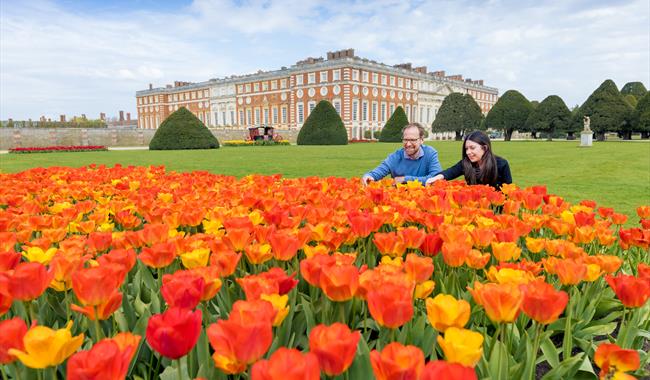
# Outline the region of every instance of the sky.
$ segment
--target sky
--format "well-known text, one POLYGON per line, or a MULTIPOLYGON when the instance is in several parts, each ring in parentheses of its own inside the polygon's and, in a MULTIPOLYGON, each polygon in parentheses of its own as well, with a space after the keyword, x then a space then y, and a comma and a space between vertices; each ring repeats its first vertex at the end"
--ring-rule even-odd
POLYGON ((464 78, 482 79, 501 94, 510 89, 517 89, 530 100, 541 100, 550 95, 559 95, 570 108, 583 102, 605 79, 612 79, 621 88, 626 82, 639 81, 650 89, 650 0, 565 0, 561 1, 497 0, 418 1, 396 0, 363 1, 307 0, 164 1, 160 0, 79 1, 67 0, 0 0, 0 119, 35 120, 42 115, 55 119, 61 114, 98 118, 101 111, 113 117, 121 110, 136 115, 135 91, 147 89, 149 83, 159 88, 176 80, 196 82, 289 66, 307 57, 325 57, 328 51, 355 48, 355 55, 391 65, 410 61, 414 66, 427 66, 429 71, 444 70, 448 75, 462 74, 464 78))

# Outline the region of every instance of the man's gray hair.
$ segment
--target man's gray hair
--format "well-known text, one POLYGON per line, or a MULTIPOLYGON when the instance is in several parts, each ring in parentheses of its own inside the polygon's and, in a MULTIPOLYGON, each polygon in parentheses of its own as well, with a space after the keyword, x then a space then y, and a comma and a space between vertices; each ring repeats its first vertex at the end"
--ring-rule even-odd
POLYGON ((419 132, 419 136, 422 140, 423 139, 426 133, 426 132, 425 128, 419 123, 415 122, 414 123, 410 123, 403 127, 402 130, 402 137, 403 135, 405 130, 409 128, 417 128, 419 132))

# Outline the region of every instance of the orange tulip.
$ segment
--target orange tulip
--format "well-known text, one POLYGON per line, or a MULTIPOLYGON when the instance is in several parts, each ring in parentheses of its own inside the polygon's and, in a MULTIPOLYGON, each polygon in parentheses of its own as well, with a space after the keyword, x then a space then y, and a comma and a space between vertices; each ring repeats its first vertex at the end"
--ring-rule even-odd
POLYGON ((87 242, 88 251, 92 254, 95 255, 100 252, 106 251, 110 248, 112 241, 112 232, 93 232, 88 235, 87 242))
POLYGON ((111 264, 110 265, 87 268, 79 269, 72 274, 72 289, 76 296, 83 305, 94 306, 106 303, 111 295, 120 287, 119 278, 115 274, 121 268, 116 268, 111 264))
POLYGON ((395 232, 380 233, 378 232, 373 235, 373 242, 377 248, 379 252, 383 255, 387 255, 393 257, 399 257, 403 255, 407 247, 405 245, 398 236, 395 232))
POLYGON ((485 247, 490 245, 495 238, 495 235, 492 229, 486 228, 474 228, 470 233, 473 239, 474 246, 479 247, 485 247))
POLYGON ((640 367, 640 358, 639 354, 636 350, 628 349, 623 349, 616 344, 608 343, 601 343, 598 347, 594 355, 594 361, 601 370, 600 377, 602 379, 608 378, 608 375, 613 374, 618 371, 622 372, 635 371, 640 367))
POLYGON ((472 248, 465 259, 465 264, 469 267, 473 269, 480 269, 485 267, 489 261, 492 256, 488 253, 483 253, 480 251, 472 248))
POLYGON ((260 300, 258 301, 236 301, 233 305, 233 309, 228 320, 220 320, 208 327, 207 334, 209 341, 215 352, 212 357, 217 367, 228 374, 240 373, 246 370, 247 365, 253 363, 261 358, 269 348, 273 340, 272 322, 275 312, 270 302, 260 300))
POLYGON ((543 238, 537 238, 527 237, 525 238, 526 246, 531 253, 539 253, 544 249, 545 245, 545 239, 543 238))
POLYGON ((422 244, 419 248, 422 253, 426 256, 433 256, 437 255, 440 251, 442 246, 442 240, 438 233, 430 233, 426 235, 422 244))
POLYGON ((538 280, 522 286, 524 296, 521 307, 522 311, 532 319, 541 324, 549 324, 557 320, 559 316, 564 310, 568 302, 568 294, 563 291, 558 291, 551 285, 541 280, 538 280))
POLYGON ((115 290, 108 296, 106 300, 96 305, 90 306, 90 305, 82 307, 74 304, 70 305, 72 310, 83 314, 90 320, 107 320, 122 304, 123 297, 121 293, 115 290))
POLYGON ((430 279, 433 273, 434 269, 434 265, 432 259, 428 257, 422 257, 415 254, 408 254, 405 261, 404 265, 404 269, 407 275, 414 281, 419 284, 430 279))
POLYGON ((229 228, 222 240, 232 249, 239 252, 244 250, 246 248, 253 238, 253 233, 252 229, 242 228, 229 228))
POLYGON ((78 352, 70 357, 67 364, 67 378, 72 380, 93 379, 125 379, 129 368, 131 358, 134 352, 133 348, 120 349, 117 343, 110 339, 103 339, 93 346, 90 350, 78 352))
POLYGON ((215 266, 208 266, 204 267, 199 267, 189 270, 192 272, 202 277, 204 281, 205 285, 201 296, 200 301, 206 301, 214 298, 221 288, 222 282, 219 276, 219 268, 215 266))
POLYGON ((366 296, 369 310, 371 315, 379 325, 391 328, 399 327, 409 321, 412 317, 414 312, 413 303, 413 286, 406 286, 403 284, 392 282, 385 282, 379 286, 369 290, 366 296))
POLYGON ((329 376, 336 376, 341 374, 347 370, 354 360, 359 340, 361 336, 359 331, 352 332, 347 325, 340 323, 335 323, 330 326, 326 326, 322 324, 315 327, 311 330, 309 337, 309 350, 317 356, 320 368, 323 372, 329 376))
POLYGON ((406 227, 408 228, 403 228, 397 231, 397 236, 403 243, 406 248, 419 248, 423 243, 426 236, 425 231, 421 230, 416 227, 406 227))
POLYGON ((320 278, 321 272, 323 267, 327 266, 334 265, 336 259, 332 256, 326 255, 316 255, 309 258, 300 261, 300 269, 302 277, 304 278, 306 282, 313 286, 318 287, 320 286, 320 278))
POLYGON ((458 267, 464 264, 465 261, 471 250, 471 245, 466 243, 458 243, 454 242, 452 243, 444 242, 442 245, 442 251, 443 259, 446 264, 451 267, 458 267))
POLYGON ((154 268, 163 268, 171 264, 176 257, 176 245, 170 241, 171 242, 157 243, 149 247, 144 247, 138 257, 145 265, 154 268))
POLYGON ((345 264, 341 265, 332 265, 322 267, 319 279, 320 281, 320 287, 328 298, 331 300, 339 302, 346 301, 352 298, 355 294, 359 285, 359 275, 358 268, 351 264, 345 264))
POLYGON ((304 354, 296 349, 289 349, 282 346, 270 356, 269 360, 262 360, 256 363, 252 368, 251 380, 316 380, 320 379, 319 362, 315 354, 309 352, 304 354))
POLYGON ((267 238, 272 248, 273 254, 277 260, 286 261, 291 260, 297 253, 298 249, 303 245, 299 239, 291 233, 275 231, 270 233, 267 238))
POLYGON ((582 260, 568 259, 559 260, 555 267, 555 274, 559 277, 560 281, 563 285, 577 285, 586 278, 587 274, 587 266, 582 260))
POLYGON ((523 299, 523 296, 517 285, 508 283, 504 284, 496 284, 492 283, 484 284, 475 281, 474 289, 468 288, 476 303, 483 306, 490 320, 499 323, 503 322, 508 323, 515 321, 518 316, 523 299))
POLYGON ((30 262, 28 263, 21 263, 16 266, 12 274, 9 275, 7 286, 8 294, 16 300, 27 301, 33 300, 39 297, 48 287, 52 280, 54 273, 50 271, 43 265, 37 262, 30 262))
POLYGON ((451 295, 439 294, 435 297, 426 299, 426 309, 428 319, 434 329, 443 332, 450 327, 457 327, 461 328, 465 326, 469 320, 470 314, 470 306, 468 302, 464 300, 458 300, 451 295))
POLYGON ((20 262, 21 258, 21 254, 13 251, 13 249, 5 252, 0 252, 0 272, 5 272, 11 270, 20 262))
POLYGON ((608 283, 625 307, 636 308, 642 307, 650 297, 650 279, 621 274, 614 276, 606 276, 605 278, 608 283))
POLYGON ((636 211, 638 216, 642 219, 650 219, 650 205, 644 205, 646 206, 641 206, 637 207, 636 211))
POLYGON ((273 254, 271 250, 271 245, 266 243, 262 244, 257 243, 245 247, 244 252, 248 261, 252 264, 260 264, 265 262, 273 258, 273 254))
POLYGON ((374 375, 377 380, 390 380, 394 379, 413 380, 418 380, 424 369, 424 355, 418 347, 409 345, 405 346, 396 342, 388 344, 380 353, 376 350, 371 351, 370 355, 370 359, 374 375))

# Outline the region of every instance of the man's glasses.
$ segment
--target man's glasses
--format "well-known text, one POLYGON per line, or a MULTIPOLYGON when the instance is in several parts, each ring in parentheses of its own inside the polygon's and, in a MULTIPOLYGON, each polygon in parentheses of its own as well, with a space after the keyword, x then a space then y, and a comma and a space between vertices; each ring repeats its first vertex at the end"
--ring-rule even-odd
POLYGON ((402 139, 402 142, 405 143, 416 143, 421 140, 418 138, 414 139, 402 139))

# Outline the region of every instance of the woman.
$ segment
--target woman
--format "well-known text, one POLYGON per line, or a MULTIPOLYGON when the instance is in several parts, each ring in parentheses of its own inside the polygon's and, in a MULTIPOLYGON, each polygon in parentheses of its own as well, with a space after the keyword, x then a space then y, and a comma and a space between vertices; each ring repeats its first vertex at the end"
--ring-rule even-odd
POLYGON ((489 137, 483 131, 474 131, 464 138, 461 161, 431 178, 426 181, 427 185, 441 179, 452 180, 464 174, 466 183, 470 185, 481 184, 489 185, 499 190, 503 184, 508 184, 512 183, 512 179, 508 162, 504 159, 493 154, 489 137))

